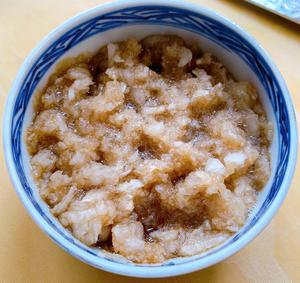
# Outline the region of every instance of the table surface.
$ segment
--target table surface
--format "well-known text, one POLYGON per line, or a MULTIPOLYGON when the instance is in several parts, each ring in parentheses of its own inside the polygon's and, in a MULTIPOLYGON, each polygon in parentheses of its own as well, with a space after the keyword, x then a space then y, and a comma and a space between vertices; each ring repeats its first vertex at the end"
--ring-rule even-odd
MULTIPOLYGON (((5 166, 2 143, 0 148, 0 171, 2 175, 0 179, 0 222, 2 226, 0 232, 0 282, 113 282, 117 283, 136 282, 243 282, 300 282, 300 222, 299 218, 300 210, 300 191, 297 187, 300 180, 300 172, 297 167, 290 191, 283 205, 269 226, 251 243, 245 248, 230 258, 212 267, 187 275, 157 280, 153 279, 135 279, 115 275, 95 269, 79 261, 66 253, 51 241, 36 225, 25 210, 13 189, 5 166)), ((47 0, 43 1, 35 0, 20 1, 16 0, 2 0, 0 6, 0 74, 0 114, 2 118, 6 97, 16 74, 22 62, 30 51, 46 34, 63 21, 77 13, 105 2, 93 0, 47 0)), ((234 21, 254 36, 269 53, 282 73, 290 90, 296 111, 300 111, 300 26, 241 1, 217 0, 199 0, 195 2, 211 8, 234 21)))

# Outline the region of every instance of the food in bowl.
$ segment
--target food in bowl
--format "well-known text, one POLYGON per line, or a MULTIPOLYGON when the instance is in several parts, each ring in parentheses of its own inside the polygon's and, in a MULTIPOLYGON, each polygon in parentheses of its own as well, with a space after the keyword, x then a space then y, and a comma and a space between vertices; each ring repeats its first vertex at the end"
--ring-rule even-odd
POLYGON ((270 161, 269 148, 273 134, 272 125, 268 120, 255 88, 248 82, 236 80, 214 56, 208 53, 203 54, 197 45, 188 46, 183 39, 172 35, 153 35, 138 41, 133 39, 105 45, 93 56, 74 59, 52 75, 44 91, 36 98, 34 119, 27 131, 26 140, 31 159, 32 173, 40 194, 62 225, 68 229, 79 240, 89 246, 95 246, 119 254, 136 263, 160 263, 167 259, 200 254, 223 243, 243 226, 251 209, 255 205, 258 194, 270 177, 270 161))

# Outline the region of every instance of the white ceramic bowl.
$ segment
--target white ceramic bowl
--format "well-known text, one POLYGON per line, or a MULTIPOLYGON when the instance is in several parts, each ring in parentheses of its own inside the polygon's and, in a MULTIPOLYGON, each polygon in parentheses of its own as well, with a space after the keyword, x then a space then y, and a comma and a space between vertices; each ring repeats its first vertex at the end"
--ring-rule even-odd
POLYGON ((210 10, 186 2, 168 1, 130 1, 112 3, 96 7, 70 19, 50 33, 30 54, 21 67, 8 98, 4 118, 4 144, 6 161, 13 184, 22 202, 41 229, 66 251, 86 263, 104 270, 124 275, 140 277, 164 277, 182 274, 205 268, 230 256, 246 245, 266 227, 280 206, 288 190, 293 175, 297 154, 297 131, 292 102, 284 81, 271 59, 255 39, 235 24, 210 10), (94 52, 101 45, 133 36, 139 38, 156 33, 178 34, 190 42, 197 42, 203 49, 216 55, 237 78, 251 81, 257 88, 270 120, 274 123, 274 140, 271 147, 272 165, 272 176, 262 193, 244 228, 222 245, 204 254, 186 258, 172 259, 160 265, 139 265, 124 261, 120 257, 110 255, 83 245, 58 223, 39 196, 30 174, 28 156, 24 143, 24 132, 32 117, 32 95, 36 89, 43 86, 56 63, 66 57, 73 56, 83 52, 94 52))

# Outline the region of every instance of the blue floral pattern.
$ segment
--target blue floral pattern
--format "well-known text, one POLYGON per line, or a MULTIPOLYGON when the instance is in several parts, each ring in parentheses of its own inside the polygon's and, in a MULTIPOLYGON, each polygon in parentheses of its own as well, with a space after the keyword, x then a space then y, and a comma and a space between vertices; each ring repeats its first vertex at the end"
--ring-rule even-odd
MULTIPOLYGON (((243 37, 238 33, 223 24, 203 15, 186 10, 177 8, 162 6, 138 6, 120 10, 95 17, 85 22, 78 25, 64 34, 50 45, 42 54, 28 72, 17 97, 13 111, 11 133, 10 137, 13 145, 12 152, 18 175, 24 189, 28 197, 38 212, 52 228, 68 241, 85 251, 97 257, 97 252, 80 244, 74 240, 72 236, 66 233, 44 213, 39 203, 33 195, 33 189, 29 185, 24 172, 24 167, 21 153, 22 133, 22 127, 27 106, 31 97, 34 93, 36 86, 53 64, 66 52, 82 41, 96 34, 118 27, 128 25, 157 25, 170 26, 190 31, 205 37, 239 56, 256 74, 262 83, 269 98, 273 108, 279 127, 279 154, 278 163, 276 167, 275 180, 266 199, 260 209, 252 219, 250 224, 232 238, 227 244, 228 245, 239 238, 248 231, 253 224, 261 217, 277 195, 285 174, 290 154, 290 127, 286 102, 278 83, 272 71, 265 60, 255 48, 243 37)), ((220 248, 210 251, 211 254, 217 252, 220 248)), ((169 265, 175 264, 171 261, 169 265)))

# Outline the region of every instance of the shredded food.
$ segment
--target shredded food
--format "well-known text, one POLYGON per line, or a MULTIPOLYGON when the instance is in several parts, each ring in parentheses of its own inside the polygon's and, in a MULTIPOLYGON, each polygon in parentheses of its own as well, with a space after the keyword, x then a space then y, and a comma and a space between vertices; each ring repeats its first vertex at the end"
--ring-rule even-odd
POLYGON ((40 194, 58 220, 78 239, 87 245, 105 249, 113 253, 117 253, 136 263, 160 263, 170 258, 190 256, 202 253, 221 244, 239 230, 244 224, 260 190, 264 187, 270 175, 269 147, 273 136, 272 125, 268 121, 256 90, 249 82, 235 80, 219 61, 209 53, 204 53, 196 46, 189 46, 179 37, 168 35, 152 35, 140 41, 133 39, 105 45, 92 57, 74 63, 52 76, 43 92, 38 96, 33 121, 27 131, 26 140, 31 159, 32 173, 40 194))

